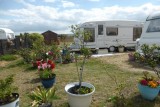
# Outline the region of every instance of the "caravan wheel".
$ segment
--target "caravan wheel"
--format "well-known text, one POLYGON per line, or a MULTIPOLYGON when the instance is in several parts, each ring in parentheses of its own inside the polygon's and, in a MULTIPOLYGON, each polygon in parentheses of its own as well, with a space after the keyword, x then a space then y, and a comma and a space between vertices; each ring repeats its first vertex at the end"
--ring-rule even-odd
POLYGON ((109 46, 109 50, 110 52, 114 52, 115 51, 115 47, 114 46, 111 46, 110 48, 109 46))

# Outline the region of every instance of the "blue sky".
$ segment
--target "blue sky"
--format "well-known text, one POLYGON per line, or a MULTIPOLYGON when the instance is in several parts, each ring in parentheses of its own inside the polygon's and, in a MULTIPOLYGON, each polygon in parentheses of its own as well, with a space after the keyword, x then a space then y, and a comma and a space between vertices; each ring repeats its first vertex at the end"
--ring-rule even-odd
POLYGON ((36 32, 41 33, 46 31, 47 30, 51 30, 59 34, 70 33, 70 31, 69 26, 73 24, 78 24, 83 23, 87 21, 93 21, 110 20, 114 20, 118 19, 123 20, 137 20, 142 21, 144 22, 147 16, 153 12, 158 11, 160 11, 160 0, 0 0, 0 27, 5 28, 9 28, 13 30, 16 34, 27 32, 31 33, 32 32, 36 32))

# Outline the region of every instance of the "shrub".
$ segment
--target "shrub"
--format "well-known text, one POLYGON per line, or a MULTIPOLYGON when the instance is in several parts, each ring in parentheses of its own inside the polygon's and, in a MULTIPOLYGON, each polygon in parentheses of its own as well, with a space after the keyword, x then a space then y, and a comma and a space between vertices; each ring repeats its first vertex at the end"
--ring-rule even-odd
POLYGON ((14 100, 12 94, 13 92, 17 91, 17 87, 12 86, 13 80, 13 75, 11 75, 7 77, 3 80, 0 80, 0 88, 1 86, 0 91, 0 104, 4 104, 4 103, 13 101, 14 100))
POLYGON ((30 63, 32 59, 31 56, 31 49, 29 48, 25 48, 23 49, 22 47, 22 49, 18 51, 18 54, 23 58, 24 62, 30 63))

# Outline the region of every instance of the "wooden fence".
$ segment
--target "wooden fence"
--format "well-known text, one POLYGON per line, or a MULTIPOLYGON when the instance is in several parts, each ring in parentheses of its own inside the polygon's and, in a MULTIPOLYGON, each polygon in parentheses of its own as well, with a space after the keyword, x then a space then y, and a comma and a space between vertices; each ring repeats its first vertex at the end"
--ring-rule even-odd
POLYGON ((27 36, 23 39, 22 39, 18 36, 16 36, 15 39, 10 41, 6 40, 0 40, 0 55, 8 54, 13 52, 15 50, 19 50, 21 48, 26 48, 30 47, 30 42, 28 37, 27 36))

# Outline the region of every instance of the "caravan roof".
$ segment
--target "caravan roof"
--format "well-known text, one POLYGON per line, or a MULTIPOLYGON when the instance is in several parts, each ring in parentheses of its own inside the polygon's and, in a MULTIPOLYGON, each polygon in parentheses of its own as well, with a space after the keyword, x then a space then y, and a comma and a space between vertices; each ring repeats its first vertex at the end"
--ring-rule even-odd
POLYGON ((103 24, 109 26, 129 26, 127 27, 132 26, 143 26, 143 23, 135 20, 109 20, 105 21, 94 21, 86 22, 82 24, 81 25, 82 28, 89 27, 94 27, 98 25, 99 24, 103 24))
POLYGON ((151 14, 150 14, 146 20, 147 22, 149 20, 160 19, 160 12, 155 12, 151 14))
POLYGON ((14 33, 11 29, 5 28, 0 28, 0 32, 7 33, 14 33))

